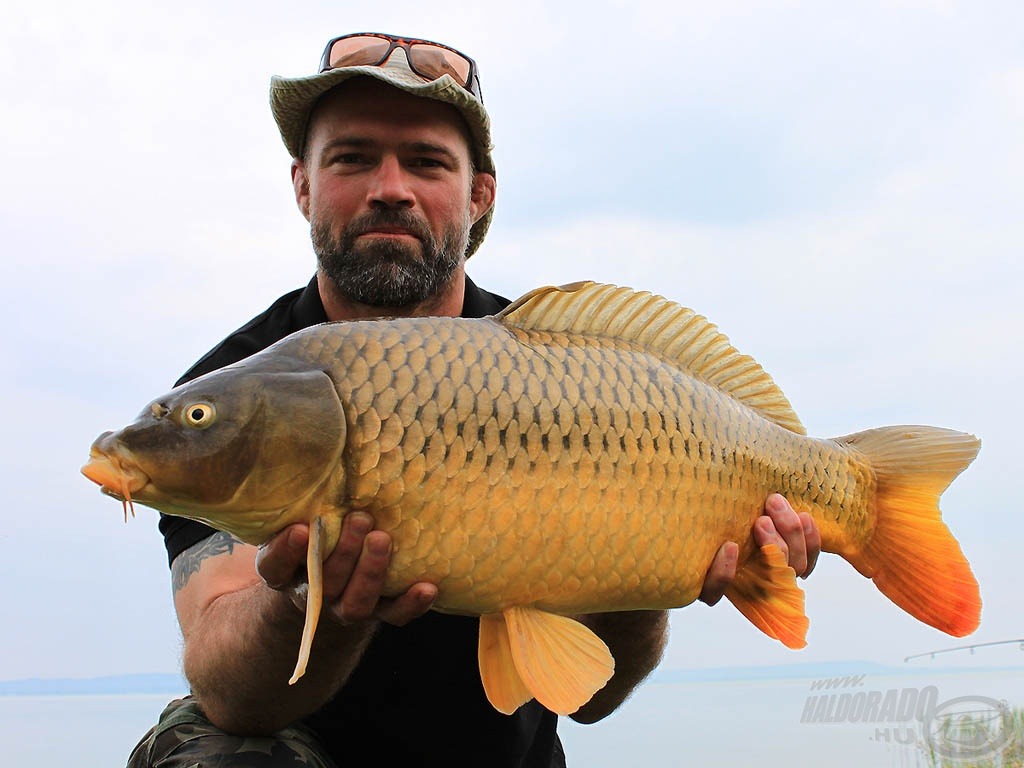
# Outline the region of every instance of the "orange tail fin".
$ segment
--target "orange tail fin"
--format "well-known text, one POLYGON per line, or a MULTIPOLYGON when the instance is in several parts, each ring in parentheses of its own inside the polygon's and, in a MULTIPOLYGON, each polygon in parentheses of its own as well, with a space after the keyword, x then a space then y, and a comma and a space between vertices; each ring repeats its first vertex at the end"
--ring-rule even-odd
POLYGON ((938 504, 941 493, 975 459, 981 443, 975 436, 939 428, 914 426, 880 428, 838 438, 837 442, 851 446, 866 456, 875 470, 878 486, 876 502, 877 522, 872 538, 861 552, 840 552, 862 574, 872 579, 878 588, 897 605, 918 619, 953 636, 963 636, 975 631, 980 621, 981 601, 978 584, 957 542, 942 520, 938 504))

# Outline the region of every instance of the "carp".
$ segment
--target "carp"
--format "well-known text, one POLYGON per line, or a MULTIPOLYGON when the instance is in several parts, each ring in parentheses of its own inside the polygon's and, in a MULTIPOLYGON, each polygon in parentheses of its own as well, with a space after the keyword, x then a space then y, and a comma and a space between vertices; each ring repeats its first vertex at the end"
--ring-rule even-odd
POLYGON ((587 613, 681 607, 696 600, 713 556, 726 540, 740 543, 738 573, 725 595, 757 628, 791 648, 803 647, 808 623, 795 575, 777 546, 756 547, 750 532, 768 494, 778 492, 818 522, 824 551, 839 554, 910 615, 955 637, 973 632, 980 620, 981 598, 970 566, 939 513, 938 496, 974 460, 981 443, 971 434, 924 426, 883 427, 832 439, 809 438, 787 399, 757 362, 738 352, 706 318, 658 296, 608 285, 581 283, 533 290, 495 316, 481 319, 405 318, 329 323, 302 330, 247 359, 184 384, 150 403, 132 425, 96 438, 84 474, 126 505, 136 502, 203 522, 256 546, 294 522, 310 524, 306 621, 292 683, 304 673, 321 606, 321 563, 333 549, 346 513, 365 509, 394 542, 385 595, 397 595, 419 580, 438 586, 434 610, 480 617, 479 664, 485 692, 495 708, 508 714, 533 697, 559 715, 574 712, 611 678, 615 663, 603 642, 574 617, 587 613))

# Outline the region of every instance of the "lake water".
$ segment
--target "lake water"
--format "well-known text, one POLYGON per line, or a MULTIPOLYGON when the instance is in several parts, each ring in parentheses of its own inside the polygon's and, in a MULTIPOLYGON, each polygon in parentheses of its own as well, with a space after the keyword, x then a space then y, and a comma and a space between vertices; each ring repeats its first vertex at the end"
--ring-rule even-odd
MULTIPOLYGON (((1024 670, 989 673, 875 676, 857 676, 859 680, 833 678, 837 687, 811 688, 816 682, 808 679, 683 683, 648 683, 622 708, 598 727, 583 727, 567 721, 560 729, 571 765, 607 767, 640 764, 647 766, 755 766, 768 768, 797 765, 827 765, 831 768, 930 766, 918 744, 925 745, 925 727, 914 715, 903 712, 931 702, 942 715, 973 711, 979 719, 1006 701, 1010 707, 1024 706, 1024 670)), ((987 734, 966 734, 983 740, 987 734)))
MULTIPOLYGON (((639 764, 646 766, 781 766, 823 764, 835 768, 929 766, 924 754, 913 742, 924 742, 923 727, 909 711, 928 703, 947 714, 995 712, 1001 700, 1014 707, 1024 706, 1024 669, 992 673, 864 676, 858 680, 835 680, 834 687, 813 689, 809 679, 714 682, 648 682, 619 712, 596 726, 578 726, 566 719, 560 727, 570 767, 606 768, 639 764)), ((0 765, 42 768, 107 768, 124 765, 136 741, 152 724, 170 697, 163 694, 114 696, 0 696, 0 765)), ((976 742, 998 737, 998 725, 986 732, 965 734, 976 742)))
POLYGON ((52 696, 1 696, 0 704, 0 766, 43 768, 114 768, 125 765, 132 749, 145 731, 152 726, 170 698, 165 694, 154 695, 52 696))

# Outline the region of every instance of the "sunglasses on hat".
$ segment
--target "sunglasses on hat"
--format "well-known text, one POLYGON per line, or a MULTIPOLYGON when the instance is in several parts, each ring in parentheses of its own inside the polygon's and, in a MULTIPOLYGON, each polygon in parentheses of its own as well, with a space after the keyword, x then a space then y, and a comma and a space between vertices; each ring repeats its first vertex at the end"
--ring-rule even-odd
POLYGON ((384 65, 397 47, 404 50, 410 69, 416 74, 428 81, 436 80, 445 75, 449 75, 461 86, 483 102, 477 66, 473 59, 452 48, 435 42, 419 39, 398 37, 379 33, 357 33, 338 37, 329 41, 321 58, 320 72, 347 67, 384 65))

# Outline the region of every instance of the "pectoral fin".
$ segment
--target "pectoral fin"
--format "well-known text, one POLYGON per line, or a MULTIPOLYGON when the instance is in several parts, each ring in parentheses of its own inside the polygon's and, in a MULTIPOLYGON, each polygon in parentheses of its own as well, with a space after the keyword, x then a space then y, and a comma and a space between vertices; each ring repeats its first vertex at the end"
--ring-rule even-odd
POLYGON ((804 592, 797 586, 795 573, 778 546, 771 544, 761 547, 759 552, 741 567, 732 583, 726 590, 725 595, 741 613, 764 633, 793 649, 803 648, 806 644, 805 638, 809 622, 804 611, 804 592))
POLYGON ((309 658, 322 607, 323 595, 323 563, 337 542, 340 522, 317 515, 310 524, 309 541, 307 551, 307 572, 308 586, 305 619, 298 657, 289 685, 295 684, 305 673, 309 658))
POLYGON ((480 658, 481 674, 489 700, 500 711, 505 711, 514 703, 513 710, 532 696, 548 709, 560 715, 568 715, 577 710, 608 682, 614 671, 614 660, 604 642, 582 624, 572 619, 523 606, 516 606, 505 610, 501 616, 482 617, 480 658), (494 624, 503 620, 505 626, 496 630, 494 624), (515 670, 507 669, 509 658, 515 670), (488 645, 484 646, 485 635, 488 645))

